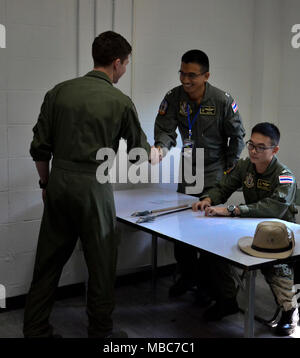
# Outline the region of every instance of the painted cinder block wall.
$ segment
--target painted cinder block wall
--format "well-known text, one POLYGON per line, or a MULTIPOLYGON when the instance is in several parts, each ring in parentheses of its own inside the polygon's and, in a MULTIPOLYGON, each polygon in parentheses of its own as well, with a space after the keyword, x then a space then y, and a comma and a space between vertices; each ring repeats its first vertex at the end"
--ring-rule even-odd
MULTIPOLYGON (((90 50, 93 37, 103 31, 112 29, 123 34, 133 45, 131 64, 126 74, 117 86, 132 98, 137 108, 142 125, 151 143, 153 142, 153 126, 158 107, 165 93, 171 88, 179 84, 178 72, 181 56, 187 49, 200 48, 209 54, 211 65, 211 83, 231 93, 240 107, 248 137, 252 126, 259 121, 271 121, 279 125, 282 135, 280 158, 300 177, 298 138, 300 127, 298 120, 300 116, 299 92, 300 74, 299 70, 300 50, 293 49, 290 44, 292 24, 299 23, 300 3, 296 0, 185 0, 0 0, 0 23, 6 26, 6 49, 0 49, 0 284, 5 285, 8 297, 20 295, 27 292, 31 279, 42 209, 41 193, 37 185, 38 179, 34 164, 29 155, 29 147, 32 136, 32 128, 36 121, 43 98, 47 90, 61 81, 84 74, 90 70, 92 65, 90 50)), ((150 251, 151 237, 120 225, 119 229, 121 241, 118 265, 119 274, 142 268, 150 263, 150 251)), ((84 260, 79 245, 63 271, 60 285, 82 282, 86 276, 84 260)), ((160 241, 159 264, 174 262, 171 243, 160 241)), ((241 202, 241 196, 239 192, 231 201, 241 202)), ((115 189, 123 189, 124 185, 115 185, 115 189)), ((130 184, 125 188, 134 188, 130 184)))

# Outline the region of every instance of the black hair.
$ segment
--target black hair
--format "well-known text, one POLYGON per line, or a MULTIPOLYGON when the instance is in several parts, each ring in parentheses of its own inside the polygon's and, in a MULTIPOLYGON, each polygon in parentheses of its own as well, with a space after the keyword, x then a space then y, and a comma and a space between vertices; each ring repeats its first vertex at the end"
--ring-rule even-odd
POLYGON ((208 72, 209 70, 209 61, 208 57, 204 52, 200 50, 194 49, 195 50, 190 50, 185 53, 182 57, 181 61, 185 63, 196 63, 200 65, 202 69, 203 73, 208 72))
POLYGON ((103 66, 108 66, 115 60, 119 58, 123 64, 123 61, 128 57, 132 50, 131 46, 124 37, 119 34, 112 31, 106 31, 97 36, 94 40, 92 46, 92 55, 94 62, 94 67, 103 66))
POLYGON ((255 133, 259 133, 270 138, 271 140, 272 145, 276 146, 279 144, 280 136, 280 132, 276 125, 273 124, 268 122, 263 122, 255 125, 252 129, 252 130, 251 134, 255 133))

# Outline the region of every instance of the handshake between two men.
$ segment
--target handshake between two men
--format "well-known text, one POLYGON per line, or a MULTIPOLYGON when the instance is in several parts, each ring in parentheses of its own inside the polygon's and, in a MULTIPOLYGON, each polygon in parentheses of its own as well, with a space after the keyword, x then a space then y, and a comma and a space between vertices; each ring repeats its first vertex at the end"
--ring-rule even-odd
POLYGON ((155 165, 161 162, 164 155, 163 156, 163 151, 161 147, 158 147, 152 146, 151 149, 149 161, 152 164, 150 165, 155 165))

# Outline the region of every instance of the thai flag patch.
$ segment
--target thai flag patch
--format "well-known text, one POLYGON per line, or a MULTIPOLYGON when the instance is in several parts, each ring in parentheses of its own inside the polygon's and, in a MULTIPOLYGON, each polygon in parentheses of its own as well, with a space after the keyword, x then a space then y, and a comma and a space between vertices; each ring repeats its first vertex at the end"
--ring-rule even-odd
POLYGON ((235 101, 231 104, 231 106, 233 111, 235 114, 238 110, 238 107, 235 101))
POLYGON ((280 175, 279 178, 279 183, 282 184, 290 183, 290 184, 294 183, 294 179, 293 176, 285 175, 280 175))

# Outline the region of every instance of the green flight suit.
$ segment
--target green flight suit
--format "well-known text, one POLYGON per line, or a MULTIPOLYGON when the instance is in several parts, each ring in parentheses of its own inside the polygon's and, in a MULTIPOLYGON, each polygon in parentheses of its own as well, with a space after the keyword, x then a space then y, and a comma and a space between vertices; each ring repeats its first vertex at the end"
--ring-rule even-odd
POLYGON ((30 150, 33 161, 49 161, 53 155, 52 166, 46 192, 46 196, 38 243, 33 279, 26 303, 24 319, 24 337, 44 337, 52 335, 52 328, 49 324, 49 317, 54 301, 54 295, 62 270, 72 253, 79 236, 89 273, 87 300, 87 312, 89 320, 88 333, 90 337, 101 337, 111 333, 113 325, 111 316, 114 306, 114 284, 116 267, 118 238, 115 233, 115 208, 111 183, 101 184, 96 179, 96 168, 105 161, 96 160, 97 151, 101 148, 112 148, 117 151, 120 139, 125 138, 128 151, 135 147, 143 148, 150 154, 150 147, 142 130, 133 104, 130 99, 112 85, 111 81, 105 73, 98 71, 91 71, 85 76, 60 83, 46 94, 37 123, 33 128, 34 136, 30 150))
MULTIPOLYGON (((216 187, 207 191, 200 199, 210 196, 213 205, 217 205, 226 202, 233 192, 242 187, 245 203, 238 205, 241 213, 241 217, 249 217, 276 218, 287 221, 295 222, 295 215, 297 211, 294 204, 295 200, 297 186, 295 178, 291 170, 279 162, 275 156, 274 156, 266 171, 261 174, 257 173, 249 158, 245 159, 240 159, 232 172, 224 177, 216 187), (288 175, 293 177, 293 183, 280 183, 279 178, 280 175, 288 175)), ((293 308, 293 270, 288 264, 280 264, 269 267, 262 270, 271 288, 277 302, 286 311, 293 308)), ((222 298, 233 298, 236 294, 235 285, 230 272, 230 266, 210 257, 208 261, 209 270, 210 274, 213 278, 212 282, 214 291, 217 297, 222 298)))
MULTIPOLYGON (((194 122, 192 128, 192 139, 194 143, 192 161, 192 175, 197 175, 195 148, 204 148, 204 189, 212 188, 222 177, 225 170, 235 165, 245 145, 243 140, 245 132, 238 109, 231 95, 217 88, 206 82, 206 87, 204 95, 200 105, 200 110, 196 102, 192 101, 184 90, 183 86, 179 86, 168 92, 161 103, 155 123, 155 146, 165 147, 170 150, 171 146, 176 146, 176 140, 177 136, 176 129, 178 128, 183 142, 189 136, 188 105, 190 110, 190 122, 194 122), (196 115, 199 110, 198 117, 196 115)), ((197 258, 197 250, 185 244, 174 243, 174 256, 178 263, 178 267, 179 271, 186 281, 194 281, 198 279, 197 271, 199 271, 199 262, 197 258)), ((180 177, 182 182, 178 184, 178 192, 185 193, 186 186, 193 186, 193 184, 187 184, 184 179, 184 161, 181 161, 180 167, 181 169, 180 177)), ((198 171, 203 169, 198 167, 198 171)))

